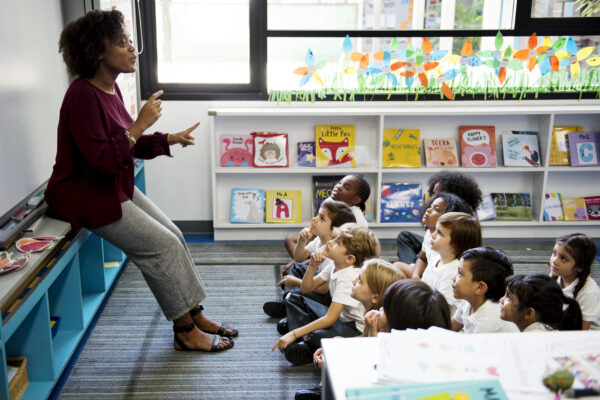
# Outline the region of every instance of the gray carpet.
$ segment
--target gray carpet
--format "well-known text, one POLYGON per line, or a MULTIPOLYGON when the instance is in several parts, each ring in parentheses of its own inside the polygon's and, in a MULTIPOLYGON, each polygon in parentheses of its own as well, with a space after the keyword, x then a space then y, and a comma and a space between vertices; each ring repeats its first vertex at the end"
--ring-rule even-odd
MULTIPOLYGON (((292 367, 278 351, 271 353, 271 347, 278 337, 275 326, 276 320, 268 318, 262 311, 262 303, 276 297, 281 292, 274 285, 280 275, 280 267, 289 260, 281 243, 233 243, 223 243, 190 245, 198 269, 209 291, 209 296, 203 304, 207 315, 216 319, 221 317, 241 331, 234 348, 221 353, 190 353, 174 351, 171 324, 165 320, 137 268, 131 265, 126 268, 60 394, 61 399, 292 399, 297 390, 314 386, 319 381, 320 371, 310 366, 292 367)), ((553 241, 520 241, 496 241, 487 243, 508 253, 513 260, 517 273, 547 272, 553 241)), ((395 242, 383 242, 381 257, 395 262, 395 242)), ((598 281, 599 268, 595 265, 594 278, 598 281)))

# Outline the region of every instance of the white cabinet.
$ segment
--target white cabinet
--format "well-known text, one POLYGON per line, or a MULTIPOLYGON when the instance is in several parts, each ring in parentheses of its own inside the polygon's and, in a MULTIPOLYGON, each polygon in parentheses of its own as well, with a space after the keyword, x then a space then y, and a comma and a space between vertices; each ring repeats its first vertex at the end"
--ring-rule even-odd
POLYGON ((421 225, 414 223, 381 223, 379 218, 380 188, 383 182, 407 182, 422 183, 425 192, 428 179, 442 169, 425 167, 424 159, 421 168, 398 168, 390 169, 381 167, 383 129, 420 128, 421 138, 453 138, 459 147, 458 130, 459 125, 494 125, 496 129, 496 140, 499 165, 502 165, 501 135, 504 131, 519 130, 538 131, 543 167, 454 168, 459 171, 473 176, 479 184, 483 193, 500 192, 522 192, 532 194, 533 221, 486 221, 482 223, 484 237, 556 237, 565 233, 577 231, 596 237, 600 234, 600 223, 594 221, 574 222, 545 222, 542 216, 544 193, 558 192, 567 197, 600 195, 600 167, 549 167, 548 162, 552 127, 560 125, 582 125, 585 131, 600 131, 600 100, 568 101, 485 101, 386 103, 370 103, 365 105, 330 103, 281 105, 269 107, 217 108, 208 111, 211 118, 211 135, 212 203, 215 240, 282 240, 287 233, 297 232, 310 221, 311 211, 313 175, 343 175, 355 173, 362 173, 371 185, 370 203, 373 219, 368 225, 381 238, 395 238, 400 229, 422 232, 421 225), (298 189, 302 191, 302 224, 230 224, 231 188, 298 189), (220 166, 219 139, 221 134, 247 134, 254 131, 288 132, 290 166, 286 168, 233 168, 220 166), (356 125, 356 168, 310 168, 297 166, 296 143, 302 141, 315 141, 315 125, 356 125))

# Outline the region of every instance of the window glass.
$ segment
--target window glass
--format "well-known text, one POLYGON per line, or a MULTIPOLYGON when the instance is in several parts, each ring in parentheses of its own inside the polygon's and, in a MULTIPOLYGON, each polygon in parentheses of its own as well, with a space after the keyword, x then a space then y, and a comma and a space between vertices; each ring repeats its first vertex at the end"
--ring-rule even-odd
POLYGON ((158 83, 233 84, 245 84, 250 83, 249 0, 187 0, 183 1, 171 0, 156 0, 156 27, 158 83))
POLYGON ((268 30, 392 30, 415 29, 454 29, 458 30, 487 29, 513 29, 514 0, 360 0, 268 0, 268 30))
POLYGON ((559 18, 582 17, 600 17, 600 3, 591 1, 581 1, 579 2, 571 0, 533 0, 531 17, 536 18, 559 18), (590 3, 590 12, 588 16, 585 11, 588 7, 582 7, 582 3, 590 3))

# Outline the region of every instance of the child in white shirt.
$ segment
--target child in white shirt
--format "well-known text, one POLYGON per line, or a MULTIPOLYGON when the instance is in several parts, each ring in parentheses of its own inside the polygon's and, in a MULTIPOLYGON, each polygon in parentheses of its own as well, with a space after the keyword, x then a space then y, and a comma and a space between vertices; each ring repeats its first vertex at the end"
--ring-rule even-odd
POLYGON ((558 238, 555 244, 550 261, 551 270, 550 274, 556 279, 564 294, 577 300, 583 315, 582 329, 600 330, 600 289, 594 280, 590 277, 591 269, 597 249, 594 240, 582 233, 573 233, 558 238))
POLYGON ((441 215, 437 222, 435 231, 432 235, 431 245, 432 249, 438 253, 439 257, 430 260, 422 276, 422 280, 432 288, 437 290, 442 293, 450 306, 451 316, 462 301, 454 298, 452 286, 453 279, 458 270, 459 261, 458 259, 464 251, 472 248, 481 246, 482 239, 480 226, 476 218, 468 214, 459 212, 452 212, 441 215))
POLYGON ((324 252, 312 254, 310 263, 302 281, 301 290, 303 294, 309 292, 327 282, 332 299, 331 305, 327 307, 299 294, 291 294, 286 305, 289 332, 276 341, 272 350, 279 349, 292 364, 299 365, 311 362, 313 353, 319 348, 321 339, 338 336, 347 337, 357 336, 362 333, 364 326, 363 320, 365 309, 360 301, 352 297, 353 282, 360 273, 360 268, 366 259, 378 256, 380 251, 379 242, 373 232, 356 224, 348 223, 334 230, 335 238, 328 242, 324 252), (334 265, 324 269, 315 277, 316 270, 326 257, 332 259, 334 265))
POLYGON ((458 269, 452 285, 455 298, 465 300, 458 308, 452 318, 452 330, 457 331, 463 330, 466 334, 477 333, 518 332, 518 328, 514 323, 505 321, 500 318, 499 310, 500 306, 498 302, 505 292, 505 279, 513 273, 512 263, 506 254, 498 250, 488 247, 478 247, 463 252, 458 269))
POLYGON ((559 330, 580 330, 582 323, 582 315, 578 304, 573 298, 565 296, 559 286, 552 277, 541 274, 526 275, 511 275, 506 280, 506 291, 501 300, 500 316, 503 320, 512 322, 517 325, 521 332, 559 330))

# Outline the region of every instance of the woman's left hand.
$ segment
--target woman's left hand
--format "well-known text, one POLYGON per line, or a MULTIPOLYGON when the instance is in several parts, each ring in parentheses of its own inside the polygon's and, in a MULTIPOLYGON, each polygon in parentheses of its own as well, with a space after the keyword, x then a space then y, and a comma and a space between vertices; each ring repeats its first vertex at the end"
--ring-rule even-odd
POLYGON ((288 345, 296 340, 296 338, 293 332, 295 331, 291 331, 286 334, 282 336, 277 340, 272 348, 272 352, 273 351, 277 348, 283 353, 285 349, 288 345))
POLYGON ((193 131, 199 126, 200 122, 198 122, 186 130, 180 132, 168 135, 168 145, 180 144, 184 147, 191 145, 195 145, 194 138, 191 134, 192 130, 193 131))

